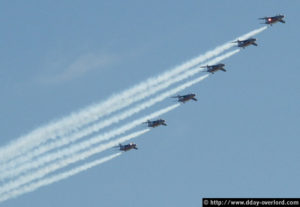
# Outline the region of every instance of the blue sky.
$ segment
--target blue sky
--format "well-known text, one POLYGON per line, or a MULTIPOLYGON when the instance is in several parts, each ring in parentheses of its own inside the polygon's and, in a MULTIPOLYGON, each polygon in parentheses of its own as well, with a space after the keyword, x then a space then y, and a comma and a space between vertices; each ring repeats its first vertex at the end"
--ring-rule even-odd
MULTIPOLYGON (((298 21, 300 1, 181 1, 115 1, 4 1, 0 2, 1 33, 0 90, 1 96, 0 115, 1 146, 49 121, 58 119, 89 105, 104 100, 111 95, 173 67, 240 35, 261 27, 257 18, 284 12, 287 24, 276 24, 257 36, 258 47, 249 47, 225 61, 227 73, 219 72, 182 93, 197 93, 198 102, 187 103, 162 117, 167 120, 168 127, 157 128, 135 140, 139 147, 139 151, 129 152, 111 161, 65 180, 0 204, 0 206, 121 206, 199 206, 203 197, 299 197, 299 149, 300 122, 299 43, 300 30, 298 21)), ((140 114, 154 111, 170 104, 173 100, 167 100, 140 114)), ((101 157, 101 153, 89 160, 101 157)))

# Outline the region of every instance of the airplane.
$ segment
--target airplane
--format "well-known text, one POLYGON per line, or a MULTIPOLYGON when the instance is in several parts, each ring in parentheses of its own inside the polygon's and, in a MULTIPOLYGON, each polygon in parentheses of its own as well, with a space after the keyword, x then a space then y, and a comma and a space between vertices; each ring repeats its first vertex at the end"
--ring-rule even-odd
POLYGON ((284 15, 275 15, 277 16, 267 17, 260 18, 258 19, 265 20, 265 22, 261 24, 268 24, 272 26, 272 24, 279 22, 284 23, 285 23, 284 19, 283 21, 284 15))
POLYGON ((197 101, 196 97, 195 99, 195 94, 186 94, 188 95, 184 95, 180 96, 182 95, 173 96, 172 98, 178 98, 178 102, 186 103, 184 102, 191 100, 197 101))
POLYGON ((239 40, 232 42, 234 43, 238 43, 237 47, 238 45, 238 47, 242 47, 243 49, 248 46, 251 45, 253 45, 258 46, 256 42, 256 39, 254 38, 248 38, 250 39, 243 40, 239 40))
POLYGON ((152 127, 152 128, 162 125, 167 126, 167 123, 166 125, 165 120, 161 119, 160 119, 153 121, 147 120, 147 122, 142 123, 145 124, 145 123, 148 124, 148 127, 152 127))
POLYGON ((227 71, 224 69, 225 64, 219 63, 221 64, 212 65, 202 66, 199 68, 207 68, 206 72, 208 72, 214 74, 214 72, 219 71, 217 70, 221 70, 225 72, 227 71))
POLYGON ((119 147, 120 152, 121 151, 126 151, 124 152, 131 150, 132 149, 136 149, 137 150, 138 149, 136 144, 134 143, 130 143, 125 145, 119 144, 120 145, 115 147, 119 147))

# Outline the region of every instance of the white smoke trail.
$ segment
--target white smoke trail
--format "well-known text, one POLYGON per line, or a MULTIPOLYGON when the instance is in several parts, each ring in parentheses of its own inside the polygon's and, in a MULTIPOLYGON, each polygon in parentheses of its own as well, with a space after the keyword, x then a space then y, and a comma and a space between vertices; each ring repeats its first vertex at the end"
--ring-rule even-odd
MULTIPOLYGON (((3 147, 0 151, 0 162, 6 161, 25 153, 31 149, 44 143, 49 139, 53 139, 69 133, 89 123, 97 120, 103 116, 125 107, 137 100, 129 99, 136 97, 137 94, 142 93, 155 85, 160 83, 202 62, 221 53, 226 50, 231 48, 234 45, 230 42, 216 48, 185 63, 154 78, 151 78, 121 93, 111 97, 106 101, 99 104, 93 105, 60 120, 39 128, 35 130, 27 135, 23 136, 3 147)), ((250 32, 237 38, 238 39, 244 39, 255 35, 266 29, 266 26, 250 32)))
POLYGON ((239 40, 237 39, 242 40, 247 39, 258 34, 262 32, 268 28, 267 26, 263 26, 263 27, 257 29, 250 32, 235 39, 234 41, 239 40))
MULTIPOLYGON (((95 140, 92 143, 86 144, 92 140, 85 141, 87 143, 82 142, 76 146, 80 145, 83 147, 78 148, 74 151, 75 150, 69 150, 73 152, 66 153, 66 155, 70 154, 74 156, 72 156, 63 160, 50 165, 43 168, 32 174, 27 175, 7 184, 0 189, 0 201, 8 199, 15 196, 20 194, 15 192, 28 192, 23 190, 18 190, 19 187, 34 180, 41 178, 50 173, 77 161, 84 159, 96 153, 98 153, 110 148, 118 144, 119 143, 127 141, 132 138, 137 137, 135 133, 145 133, 150 130, 148 129, 139 131, 129 135, 116 140, 110 142, 106 144, 101 144, 97 147, 87 148, 96 144, 95 140), (79 151, 88 148, 85 152, 79 152, 79 151), (76 154, 77 150, 78 152, 80 153, 76 154), (7 196, 11 194, 13 196, 7 196)), ((185 87, 188 87, 201 81, 209 75, 199 77, 185 84, 185 87)), ((141 121, 148 119, 152 119, 149 117, 145 117, 137 121, 141 124, 141 121)), ((103 142, 103 136, 98 136, 100 137, 92 138, 93 140, 99 139, 103 142)), ((179 103, 172 106, 179 107, 179 103)), ((28 185, 32 186, 35 182, 28 185)), ((24 187, 19 188, 24 190, 24 187)), ((32 189, 37 189, 35 188, 29 188, 32 189)))
POLYGON ((115 154, 90 162, 74 168, 68 171, 45 178, 46 179, 39 180, 28 185, 23 186, 1 196, 0 197, 0 202, 16 197, 25 193, 31 192, 43 186, 49 185, 72 176, 96 166, 113 159, 121 155, 121 152, 115 154))
POLYGON ((34 180, 39 179, 45 176, 50 173, 67 166, 70 164, 83 160, 95 154, 99 153, 103 151, 111 148, 122 142, 126 141, 139 136, 151 130, 149 129, 145 129, 130 134, 114 141, 108 142, 110 143, 100 145, 91 149, 79 153, 64 159, 58 161, 27 175, 21 177, 2 186, 0 190, 0 196, 4 193, 8 192, 20 186, 30 182, 34 180))
MULTIPOLYGON (((68 165, 75 162, 86 158, 96 153, 98 153, 111 147, 122 141, 124 141, 132 138, 132 136, 128 136, 121 139, 111 142, 107 144, 101 145, 99 147, 88 150, 84 153, 79 153, 73 157, 58 162, 45 167, 41 169, 36 172, 20 178, 15 181, 11 182, 7 184, 1 188, 0 193, 7 192, 27 183, 31 181, 42 177, 52 172, 68 165)), ((100 136, 81 143, 74 146, 73 149, 66 149, 65 151, 68 153, 62 153, 64 150, 57 152, 49 157, 58 155, 58 157, 62 157, 69 154, 73 154, 87 148, 92 146, 97 143, 99 143, 99 140, 103 141, 105 136, 100 136)), ((179 89, 182 90, 187 87, 188 87, 201 81, 209 75, 205 75, 188 82, 175 89, 171 90, 164 96, 168 97, 173 94, 178 92, 179 89)), ((144 118, 134 121, 126 126, 125 127, 126 128, 131 125, 133 127, 142 122, 140 121, 153 118, 151 117, 144 118)), ((139 132, 136 133, 145 133, 147 129, 139 132)), ((179 106, 179 103, 172 106, 179 106)), ((138 136, 135 133, 133 136, 134 137, 138 136)), ((105 138, 107 139, 109 137, 109 136, 105 138)), ((124 127, 120 127, 123 128, 124 130, 124 127)))
MULTIPOLYGON (((48 155, 47 156, 48 159, 52 159, 52 155, 58 158, 62 158, 62 157, 71 155, 86 149, 105 140, 107 140, 115 136, 122 134, 131 129, 139 125, 144 121, 148 119, 151 119, 166 113, 176 108, 181 104, 174 104, 168 107, 167 107, 143 117, 135 120, 123 126, 102 135, 97 136, 90 139, 74 145, 72 146, 48 155)), ((15 180, 8 182, 2 186, 1 185, 0 194, 1 194, 28 182, 35 179, 40 178, 54 171, 59 169, 61 165, 60 166, 59 162, 49 165, 37 170, 36 172, 32 173, 22 176, 15 180)), ((146 129, 143 133, 148 131, 146 129)))
MULTIPOLYGON (((29 163, 25 163, 24 162, 29 160, 33 157, 42 154, 43 152, 51 150, 73 142, 83 137, 98 131, 104 127, 109 125, 113 123, 116 123, 129 117, 138 112, 166 99, 167 98, 187 88, 195 83, 192 81, 183 84, 177 87, 166 92, 160 94, 154 98, 130 109, 107 120, 103 122, 98 123, 86 128, 72 136, 66 137, 44 146, 39 147, 31 153, 21 157, 22 159, 17 160, 18 162, 11 163, 10 169, 3 170, 0 174, 0 180, 8 177, 12 177, 25 172, 33 168, 37 168, 47 163, 59 158, 60 154, 54 152, 40 157, 36 160, 29 163), (24 163, 23 164, 18 166, 19 163, 24 163)), ((190 77, 203 70, 204 69, 199 68, 195 68, 171 80, 177 82, 185 79, 190 77)), ((230 57, 241 50, 237 49, 236 50, 229 52, 210 61, 206 64, 214 64, 219 62, 225 59, 230 57)), ((208 77, 208 75, 205 75, 200 78, 200 81, 208 77)), ((197 79, 196 83, 200 82, 197 79)))

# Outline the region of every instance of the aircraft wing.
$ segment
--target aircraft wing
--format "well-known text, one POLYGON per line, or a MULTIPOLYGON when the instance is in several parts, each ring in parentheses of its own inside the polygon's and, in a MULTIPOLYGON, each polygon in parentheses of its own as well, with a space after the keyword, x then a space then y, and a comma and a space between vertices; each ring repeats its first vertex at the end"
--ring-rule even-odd
POLYGON ((279 20, 281 23, 285 23, 285 21, 283 20, 279 20))
POLYGON ((254 42, 252 44, 256 46, 258 46, 258 44, 254 42))

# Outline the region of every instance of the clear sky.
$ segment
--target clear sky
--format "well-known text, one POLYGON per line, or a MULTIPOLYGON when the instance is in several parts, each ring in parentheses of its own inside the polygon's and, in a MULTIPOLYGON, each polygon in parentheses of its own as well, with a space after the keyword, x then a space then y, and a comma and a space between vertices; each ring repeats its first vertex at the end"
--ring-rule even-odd
MULTIPOLYGON (((197 93, 198 102, 187 103, 162 117, 167 120, 168 126, 155 129, 135 140, 139 147, 138 151, 131 151, 111 161, 65 180, 0 204, 7 207, 24 206, 38 207, 67 206, 77 207, 82 206, 200 206, 203 197, 299 197, 300 169, 299 159, 300 131, 300 76, 299 39, 300 35, 299 18, 300 1, 295 0, 283 1, 243 1, 235 0, 221 1, 201 0, 181 1, 136 1, 132 0, 92 1, 67 0, 63 1, 13 1, 3 0, 0 4, 1 33, 0 46, 0 95, 0 115, 1 146, 50 121, 58 119, 89 105, 106 99, 111 95, 171 68, 249 31, 261 27, 257 18, 282 13, 286 15, 286 24, 277 23, 257 36, 258 47, 251 46, 225 61, 227 73, 219 72, 182 93, 197 93)), ((173 103, 170 99, 140 114, 151 112, 173 103)), ((90 161, 105 154, 91 157, 90 161)))

